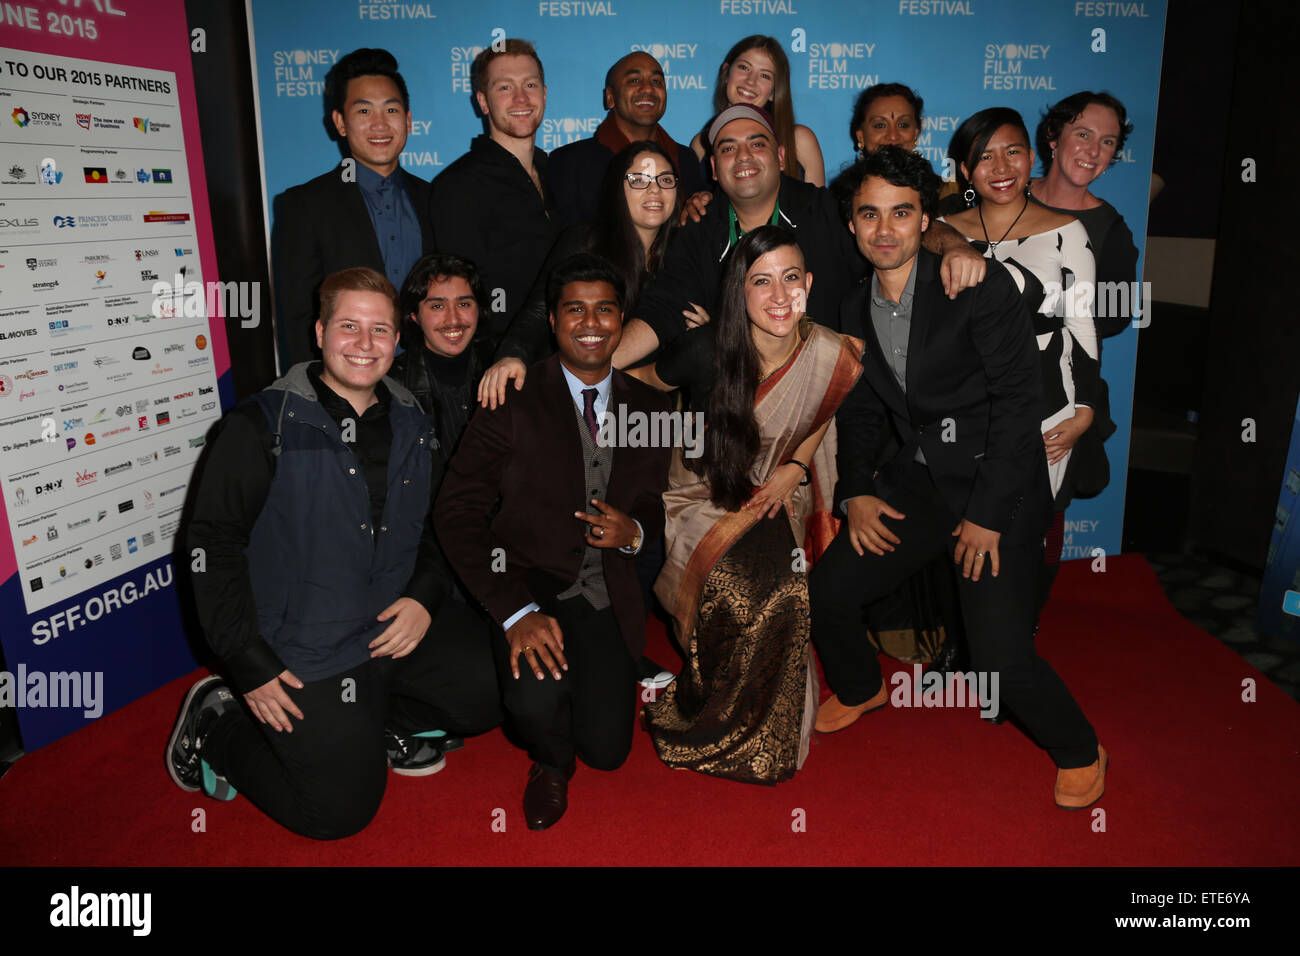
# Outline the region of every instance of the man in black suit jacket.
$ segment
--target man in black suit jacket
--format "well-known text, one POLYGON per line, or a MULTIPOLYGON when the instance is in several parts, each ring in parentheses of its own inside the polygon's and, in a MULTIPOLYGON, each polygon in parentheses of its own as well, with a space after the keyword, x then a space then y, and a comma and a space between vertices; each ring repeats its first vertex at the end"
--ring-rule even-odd
POLYGON ((400 289, 409 269, 433 243, 428 215, 429 183, 399 168, 399 159, 411 127, 407 87, 390 52, 376 49, 358 49, 339 60, 326 76, 326 95, 333 107, 330 120, 352 154, 337 168, 283 193, 276 202, 274 239, 277 312, 282 369, 313 358, 318 286, 328 274, 350 267, 365 266, 384 274, 400 289))
POLYGON ((521 393, 493 409, 481 408, 466 429, 445 478, 435 508, 435 524, 446 554, 465 586, 503 630, 493 638, 506 706, 534 760, 524 798, 525 819, 531 829, 544 829, 560 819, 567 805, 567 784, 575 769, 575 755, 597 769, 616 770, 630 751, 634 714, 634 663, 645 647, 645 618, 634 558, 646 541, 661 536, 670 449, 663 447, 612 447, 602 418, 667 412, 663 395, 610 367, 622 331, 623 280, 613 265, 591 254, 579 254, 558 265, 548 281, 548 303, 559 354, 533 366, 521 393))
POLYGON ((849 219, 859 249, 874 266, 874 276, 844 302, 843 331, 864 340, 863 374, 837 414, 839 483, 834 496, 848 519, 812 574, 812 635, 834 695, 818 710, 817 730, 835 732, 889 702, 878 660, 863 632, 862 611, 867 604, 887 594, 946 548, 961 567, 959 594, 975 669, 997 676, 1002 700, 991 703, 1011 709, 1058 766, 1055 801, 1066 810, 1090 806, 1104 793, 1106 757, 1089 723, 1056 672, 1034 651, 1035 581, 1052 504, 1039 425, 1040 360, 1029 317, 1007 269, 991 260, 986 281, 949 299, 943 292, 937 257, 919 247, 937 198, 937 180, 924 158, 886 146, 860 161, 849 174, 849 219), (902 447, 888 463, 878 460, 892 431, 902 447))

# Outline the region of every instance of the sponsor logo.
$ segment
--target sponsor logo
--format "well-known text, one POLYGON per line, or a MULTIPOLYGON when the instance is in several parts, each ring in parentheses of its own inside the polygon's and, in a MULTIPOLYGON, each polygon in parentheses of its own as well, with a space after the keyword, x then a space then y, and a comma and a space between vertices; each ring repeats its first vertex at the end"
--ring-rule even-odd
POLYGON ((127 538, 127 551, 132 554, 136 553, 139 549, 136 537, 132 536, 127 538))
POLYGON ((60 284, 59 280, 55 279, 53 280, 45 280, 32 283, 32 289, 35 291, 48 291, 57 288, 60 284))
MULTIPOLYGON (((108 327, 118 327, 128 325, 130 321, 130 316, 121 316, 119 317, 111 317, 105 320, 108 327)), ((97 362, 96 364, 101 364, 97 362)))
POLYGON ((173 456, 181 453, 182 450, 180 446, 176 445, 165 445, 163 449, 163 454, 164 458, 173 456))
POLYGON ((94 471, 78 471, 76 474, 76 484, 79 488, 94 482, 97 480, 98 472, 94 471))
POLYGON ((181 257, 194 254, 194 250, 189 248, 177 247, 174 250, 176 256, 181 257))
POLYGON ((66 440, 66 450, 70 451, 75 447, 77 443, 75 438, 69 436, 66 440))
POLYGON ((202 334, 198 334, 195 339, 195 347, 201 351, 205 349, 207 344, 207 338, 202 334))
POLYGON ((150 270, 146 269, 140 271, 141 280, 150 282, 158 280, 158 274, 150 270))
POLYGON ((37 542, 39 539, 38 535, 33 534, 30 538, 22 539, 22 546, 25 547, 37 542))
POLYGON ((129 180, 129 175, 125 169, 119 167, 114 170, 113 177, 114 181, 119 182, 125 182, 129 180))
POLYGON ((47 258, 29 257, 24 260, 27 268, 32 271, 42 268, 52 267, 56 266, 58 262, 57 258, 47 258))
POLYGON ((125 513, 134 509, 134 499, 128 499, 128 500, 118 503, 117 508, 119 513, 125 513))
POLYGON ((199 437, 189 439, 189 447, 194 448, 202 447, 205 443, 205 436, 197 436, 199 437))
POLYGON ((29 580, 29 588, 33 593, 43 589, 42 577, 35 577, 29 580))
POLYGON ((164 222, 188 222, 191 216, 187 213, 177 213, 158 211, 151 211, 143 214, 143 221, 147 223, 164 222))
POLYGON ((135 360, 144 361, 152 358, 151 354, 147 348, 143 346, 136 346, 132 352, 132 358, 135 360))
POLYGON ((86 183, 104 183, 108 181, 107 169, 103 167, 82 167, 86 183))
POLYGON ((147 133, 149 129, 149 118, 133 117, 133 124, 136 129, 143 133, 147 133))
POLYGON ((200 410, 205 411, 213 410, 216 406, 216 401, 210 401, 202 404, 200 410))
POLYGON ((15 125, 21 128, 25 128, 29 126, 61 126, 61 114, 44 111, 34 110, 29 111, 22 107, 15 107, 11 112, 11 117, 15 125))
POLYGON ((188 391, 186 392, 173 394, 172 399, 179 401, 189 398, 194 397, 194 391, 188 391))
MULTIPOLYGON (((13 339, 31 337, 37 335, 39 329, 31 328, 25 329, 12 330, 5 332, 0 332, 0 341, 12 340, 13 339)), ((6 383, 9 380, 5 379, 6 383)))
POLYGON ((156 424, 161 425, 168 424, 170 421, 170 416, 169 412, 165 411, 156 414, 156 424))
POLYGON ((164 346, 164 354, 170 354, 176 352, 183 351, 186 346, 182 343, 174 343, 164 346))
POLYGON ((115 465, 106 467, 103 472, 105 478, 107 478, 125 471, 129 471, 132 467, 132 463, 128 460, 115 465))
POLYGON ((91 125, 92 114, 86 113, 77 113, 75 115, 77 124, 81 129, 89 130, 91 125))
POLYGON ((214 386, 200 386, 197 393, 201 396, 205 395, 212 394, 214 390, 214 386))
POLYGON ((92 519, 88 516, 77 521, 67 523, 67 530, 73 530, 89 524, 92 519))
POLYGON ((83 442, 88 446, 92 446, 96 444, 96 441, 94 433, 88 432, 83 436, 83 442))
POLYGON ((170 168, 155 168, 151 170, 154 183, 170 184, 173 182, 172 171, 170 168))
POLYGON ((61 489, 63 481, 62 479, 58 479, 35 486, 35 494, 38 496, 51 493, 61 489))
POLYGON ((15 233, 25 233, 35 231, 39 225, 39 220, 33 217, 17 218, 0 217, 0 229, 6 230, 10 230, 15 233))
POLYGON ((122 556, 122 547, 120 543, 114 543, 109 546, 110 559, 114 561, 119 560, 122 556))
POLYGON ((58 539, 59 533, 56 526, 51 525, 47 527, 46 536, 47 540, 53 541, 58 539))
POLYGON ((149 170, 142 168, 136 169, 136 178, 139 183, 147 183, 151 182, 151 175, 149 170))
POLYGON ((141 416, 137 418, 137 426, 138 430, 147 430, 149 427, 148 416, 141 416))
POLYGON ((134 252, 135 259, 138 261, 148 258, 156 258, 159 254, 159 250, 155 249, 136 249, 134 252))
POLYGON ((11 377, 4 375, 0 375, 0 397, 8 397, 13 391, 13 383, 11 377))

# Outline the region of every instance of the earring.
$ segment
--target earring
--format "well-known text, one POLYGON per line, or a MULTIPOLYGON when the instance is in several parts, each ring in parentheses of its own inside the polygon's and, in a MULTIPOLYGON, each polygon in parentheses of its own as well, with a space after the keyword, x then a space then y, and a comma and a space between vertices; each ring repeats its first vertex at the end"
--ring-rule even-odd
POLYGON ((862 142, 859 142, 856 152, 856 158, 859 160, 863 159, 865 156, 864 146, 862 142))
POLYGON ((962 197, 968 207, 975 206, 976 193, 973 187, 969 187, 963 192, 962 197))

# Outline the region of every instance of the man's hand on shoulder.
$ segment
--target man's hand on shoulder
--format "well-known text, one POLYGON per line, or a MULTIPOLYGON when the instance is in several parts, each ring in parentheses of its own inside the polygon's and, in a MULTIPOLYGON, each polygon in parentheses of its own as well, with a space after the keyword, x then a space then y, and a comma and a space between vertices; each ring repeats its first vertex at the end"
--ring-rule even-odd
POLYGON ((946 293, 950 299, 955 299, 961 291, 975 286, 984 281, 987 270, 987 260, 965 241, 959 244, 954 244, 944 251, 940 269, 941 279, 946 293))
POLYGON ((425 606, 412 598, 402 597, 384 609, 377 617, 380 622, 391 621, 387 628, 369 644, 372 658, 390 655, 396 659, 409 655, 425 636, 431 623, 431 617, 425 606))

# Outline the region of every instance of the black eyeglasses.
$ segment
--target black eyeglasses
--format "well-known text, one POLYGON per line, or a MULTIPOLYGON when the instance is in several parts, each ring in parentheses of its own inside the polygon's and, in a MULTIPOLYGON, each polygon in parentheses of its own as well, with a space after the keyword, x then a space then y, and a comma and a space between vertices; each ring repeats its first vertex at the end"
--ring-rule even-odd
POLYGON ((663 173, 653 177, 643 173, 626 173, 625 178, 631 188, 639 190, 648 188, 652 180, 658 183, 661 189, 674 189, 677 184, 677 177, 671 173, 663 173))

